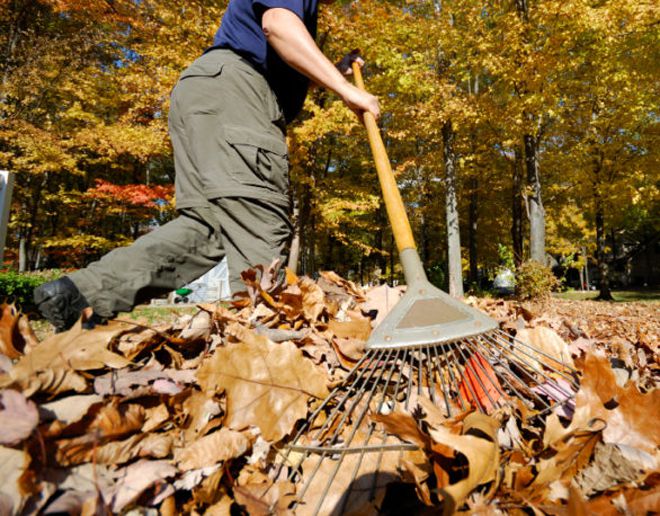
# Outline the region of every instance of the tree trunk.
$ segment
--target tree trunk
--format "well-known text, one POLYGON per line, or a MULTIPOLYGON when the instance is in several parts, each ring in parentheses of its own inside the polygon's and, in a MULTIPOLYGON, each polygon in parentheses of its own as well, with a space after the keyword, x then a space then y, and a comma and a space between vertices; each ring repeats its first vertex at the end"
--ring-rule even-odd
POLYGON ((539 164, 538 159, 539 146, 537 137, 528 134, 524 136, 527 177, 528 184, 530 188, 530 193, 527 197, 529 222, 530 222, 530 259, 546 265, 545 244, 545 212, 542 200, 539 164))
POLYGON ((443 153, 445 169, 445 185, 446 189, 445 200, 447 225, 449 292, 452 296, 458 298, 463 297, 463 289, 460 232, 457 198, 456 158, 454 148, 455 133, 450 120, 443 124, 442 130, 443 140, 443 153))
POLYGON ((387 216, 386 216, 384 204, 383 205, 382 201, 376 214, 377 224, 378 228, 374 235, 374 247, 378 250, 377 259, 377 267, 379 267, 382 275, 386 274, 388 265, 387 258, 388 254, 385 249, 384 234, 384 227, 387 222, 387 216))
POLYGON ((599 273, 599 283, 600 292, 597 299, 610 301, 613 300, 610 287, 610 275, 609 266, 605 250, 605 239, 604 210, 599 197, 597 197, 596 208, 596 255, 599 273))
POLYGON ((19 272, 22 273, 27 272, 28 256, 27 241, 26 237, 22 234, 19 240, 19 272))
POLYGON ((470 270, 470 283, 477 284, 479 280, 478 275, 478 219, 479 215, 478 206, 479 201, 478 192, 479 183, 477 176, 472 176, 469 181, 470 191, 469 216, 469 248, 470 270))
POLYGON ((521 265, 524 259, 524 247, 523 226, 524 222, 523 213, 523 174, 522 153, 520 147, 514 148, 514 157, 512 173, 512 218, 511 233, 514 258, 516 266, 521 265))
POLYGON ((287 266, 294 274, 298 274, 298 265, 300 257, 301 245, 301 231, 302 225, 301 221, 299 204, 295 200, 292 217, 293 221, 293 234, 290 246, 289 257, 287 266))

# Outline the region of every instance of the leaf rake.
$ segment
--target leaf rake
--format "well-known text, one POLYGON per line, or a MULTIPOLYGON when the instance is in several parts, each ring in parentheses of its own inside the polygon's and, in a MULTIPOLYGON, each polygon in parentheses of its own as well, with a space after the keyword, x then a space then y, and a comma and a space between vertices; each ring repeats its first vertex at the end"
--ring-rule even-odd
MULTIPOLYGON (((344 380, 331 393, 304 423, 289 446, 282 450, 281 466, 288 469, 288 479, 298 484, 296 514, 328 514, 359 513, 383 493, 382 487, 401 476, 404 459, 409 465, 421 452, 418 445, 386 433, 373 416, 386 416, 402 410, 420 413, 425 398, 446 419, 473 409, 489 414, 497 412, 522 420, 540 417, 571 400, 578 388, 576 372, 559 357, 554 357, 501 331, 498 323, 480 311, 454 299, 428 281, 416 248, 410 225, 375 118, 366 112, 364 119, 382 190, 408 287, 404 296, 368 339, 366 353, 344 380)), ((364 90, 360 68, 354 63, 353 68, 356 84, 364 90)))

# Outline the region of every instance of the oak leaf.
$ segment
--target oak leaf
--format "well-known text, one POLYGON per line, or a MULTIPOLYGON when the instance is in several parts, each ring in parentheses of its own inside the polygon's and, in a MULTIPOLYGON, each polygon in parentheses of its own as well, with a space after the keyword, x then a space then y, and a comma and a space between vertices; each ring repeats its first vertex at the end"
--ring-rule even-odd
POLYGON ((180 470, 185 471, 204 468, 213 466, 218 463, 242 456, 249 450, 251 444, 249 439, 242 433, 231 430, 227 428, 221 428, 220 430, 199 439, 185 448, 177 456, 178 466, 180 470))
POLYGON ((479 413, 473 413, 465 418, 463 431, 462 435, 456 435, 446 428, 442 427, 429 429, 429 433, 435 442, 448 447, 461 453, 467 458, 469 471, 467 478, 461 480, 450 485, 440 486, 440 491, 444 496, 444 503, 443 510, 444 514, 450 514, 460 507, 468 495, 479 486, 493 481, 497 481, 499 464, 499 448, 497 440, 497 429, 499 425, 494 419, 479 413))
POLYGON ((226 426, 236 430, 241 430, 251 426, 259 427, 265 439, 277 442, 290 432, 296 422, 307 415, 307 403, 310 398, 323 399, 328 393, 325 383, 325 375, 312 362, 305 358, 300 350, 292 343, 275 344, 263 337, 255 336, 250 343, 242 342, 217 349, 214 355, 204 362, 197 375, 198 381, 203 390, 209 392, 225 390, 227 398, 226 426))
POLYGON ((107 347, 113 339, 131 326, 113 321, 106 326, 98 327, 93 330, 83 330, 79 321, 70 331, 52 336, 44 341, 20 359, 10 373, 14 380, 25 381, 38 372, 46 370, 71 369, 77 371, 84 371, 107 367, 115 369, 128 366, 130 362, 124 358, 110 351, 107 347))

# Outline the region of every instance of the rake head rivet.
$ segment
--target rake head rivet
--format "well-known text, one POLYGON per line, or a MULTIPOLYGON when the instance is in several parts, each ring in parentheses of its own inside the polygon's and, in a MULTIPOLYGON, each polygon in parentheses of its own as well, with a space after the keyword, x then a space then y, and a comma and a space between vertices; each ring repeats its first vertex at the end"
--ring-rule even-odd
POLYGON ((390 336, 385 336, 385 341, 390 342, 392 341, 392 337, 390 336))
POLYGON ((425 289, 420 289, 419 294, 423 295, 427 295, 425 294, 427 293, 425 289))

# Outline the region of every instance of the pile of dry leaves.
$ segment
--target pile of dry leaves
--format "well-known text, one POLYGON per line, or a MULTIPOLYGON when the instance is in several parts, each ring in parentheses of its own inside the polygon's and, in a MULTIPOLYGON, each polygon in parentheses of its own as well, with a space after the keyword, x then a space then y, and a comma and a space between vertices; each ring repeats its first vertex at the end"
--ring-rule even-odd
MULTIPOLYGON (((149 327, 120 320, 87 332, 78 327, 38 343, 26 320, 9 305, 2 306, 0 337, 0 514, 31 513, 103 514, 107 513, 228 514, 241 510, 251 514, 306 513, 315 505, 305 496, 300 500, 295 476, 288 476, 281 458, 297 428, 362 357, 369 332, 398 299, 400 292, 383 286, 366 293, 333 273, 325 273, 316 281, 291 274, 278 275, 276 266, 244 274, 248 291, 231 304, 199 306, 199 312, 172 325, 149 327)), ((398 513, 404 511, 464 511, 503 514, 623 513, 642 514, 660 507, 658 452, 660 442, 658 374, 658 320, 652 306, 552 302, 543 306, 521 306, 513 302, 469 299, 499 321, 504 330, 541 348, 570 354, 581 377, 571 420, 565 413, 527 419, 467 412, 448 420, 428 400, 420 398, 410 410, 376 416, 380 430, 418 448, 388 468, 389 475, 360 507, 343 507, 346 511, 398 513)), ((347 486, 334 482, 326 496, 339 499, 347 486)))

